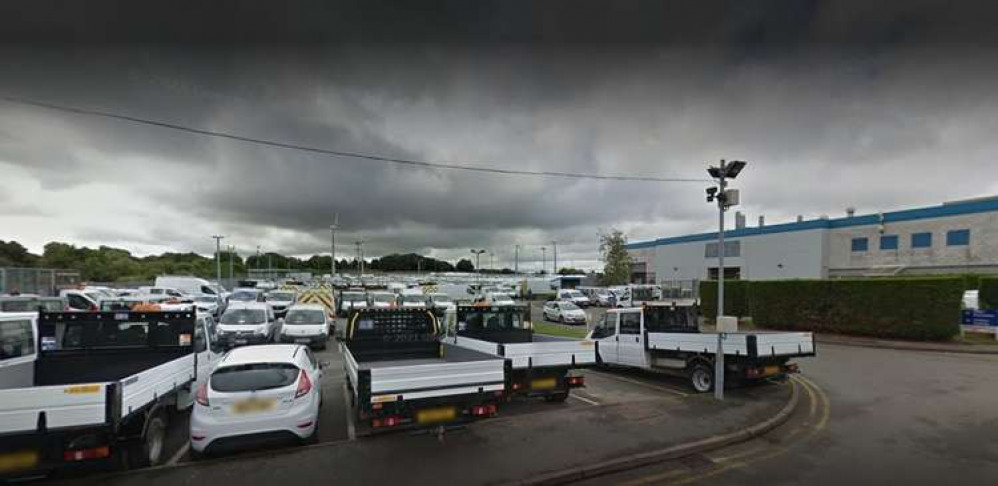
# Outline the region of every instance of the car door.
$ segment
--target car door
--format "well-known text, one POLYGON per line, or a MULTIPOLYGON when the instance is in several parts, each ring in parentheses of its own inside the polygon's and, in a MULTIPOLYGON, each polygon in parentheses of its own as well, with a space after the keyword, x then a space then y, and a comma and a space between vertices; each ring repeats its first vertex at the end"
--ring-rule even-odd
POLYGON ((642 342, 642 320, 640 311, 634 311, 632 312, 623 312, 619 314, 617 349, 617 358, 621 364, 638 367, 645 367, 645 353, 644 346, 642 342))

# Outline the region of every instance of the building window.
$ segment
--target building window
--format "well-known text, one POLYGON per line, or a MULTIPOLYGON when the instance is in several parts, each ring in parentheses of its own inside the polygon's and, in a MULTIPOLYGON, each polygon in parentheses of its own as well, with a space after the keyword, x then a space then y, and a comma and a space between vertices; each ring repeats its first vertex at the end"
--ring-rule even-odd
MULTIPOLYGON (((726 241, 724 245, 725 247, 725 252, 724 256, 727 258, 732 257, 740 257, 740 241, 736 240, 737 241, 726 241)), ((707 243, 705 246, 705 258, 718 258, 718 243, 707 243)))
POLYGON ((926 233, 916 233, 912 234, 911 239, 911 244, 912 248, 930 248, 932 245, 932 233, 926 233))
POLYGON ((947 232, 947 246, 965 246, 969 245, 970 239, 970 232, 967 228, 962 230, 952 230, 947 232))
POLYGON ((852 252, 864 252, 868 251, 868 238, 863 237, 863 238, 852 238, 851 248, 852 252))
POLYGON ((898 235, 887 235, 885 236, 881 236, 880 241, 880 250, 898 250, 898 235))

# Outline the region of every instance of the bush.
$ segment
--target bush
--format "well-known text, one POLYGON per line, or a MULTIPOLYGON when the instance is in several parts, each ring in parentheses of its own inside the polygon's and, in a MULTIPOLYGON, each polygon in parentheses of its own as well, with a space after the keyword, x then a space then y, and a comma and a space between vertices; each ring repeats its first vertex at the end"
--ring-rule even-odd
POLYGON ((924 340, 947 340, 959 333, 960 312, 964 280, 958 278, 920 278, 756 281, 751 283, 749 299, 754 323, 762 328, 836 333, 889 338, 924 340))
MULTIPOLYGON (((749 297, 749 288, 750 282, 745 280, 725 280, 725 314, 729 316, 743 317, 751 315, 749 297)), ((716 319, 717 289, 717 281, 700 281, 700 288, 701 314, 705 319, 712 320, 716 319)))
POLYGON ((983 309, 998 309, 998 277, 981 277, 979 284, 979 306, 983 309))

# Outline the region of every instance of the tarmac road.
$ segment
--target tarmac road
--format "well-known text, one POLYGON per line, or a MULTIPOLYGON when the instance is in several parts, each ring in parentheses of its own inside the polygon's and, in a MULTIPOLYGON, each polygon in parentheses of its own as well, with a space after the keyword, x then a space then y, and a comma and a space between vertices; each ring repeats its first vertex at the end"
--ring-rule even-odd
POLYGON ((998 475, 998 356, 965 355, 820 345, 817 358, 801 361, 804 374, 799 378, 802 394, 801 404, 787 424, 761 438, 715 452, 590 481, 585 484, 623 484, 633 486, 655 484, 768 485, 882 485, 996 484, 998 475))

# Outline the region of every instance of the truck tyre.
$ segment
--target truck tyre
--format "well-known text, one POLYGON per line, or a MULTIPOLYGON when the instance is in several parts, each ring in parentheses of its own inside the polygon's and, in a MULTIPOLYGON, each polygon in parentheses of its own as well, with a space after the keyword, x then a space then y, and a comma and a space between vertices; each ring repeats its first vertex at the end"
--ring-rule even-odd
POLYGON ((545 396, 545 401, 552 403, 561 403, 567 400, 569 393, 568 391, 552 394, 545 396))
POLYGON ((690 383, 694 390, 699 393, 705 393, 711 391, 714 385, 714 373, 712 367, 702 362, 699 362, 692 365, 689 372, 690 383))
POLYGON ((128 466, 131 469, 156 466, 162 463, 165 448, 166 426, 166 420, 164 416, 161 412, 154 412, 146 425, 145 430, 142 436, 129 450, 127 454, 128 466))

